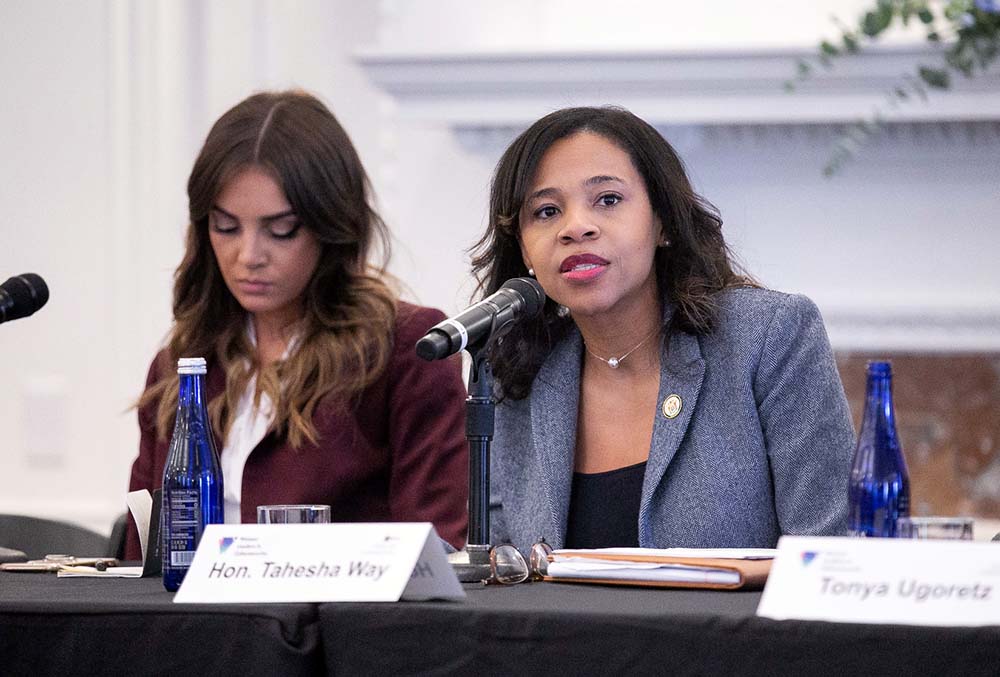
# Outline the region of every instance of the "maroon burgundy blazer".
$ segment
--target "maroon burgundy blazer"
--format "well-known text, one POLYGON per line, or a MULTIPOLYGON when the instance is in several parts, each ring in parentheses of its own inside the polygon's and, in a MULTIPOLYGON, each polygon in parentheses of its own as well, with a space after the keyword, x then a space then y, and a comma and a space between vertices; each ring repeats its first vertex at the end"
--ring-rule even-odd
MULTIPOLYGON (((356 406, 346 410, 331 402, 320 402, 312 419, 319 435, 318 444, 306 443, 294 450, 283 437, 270 433, 253 449, 245 465, 242 481, 241 510, 243 523, 256 522, 256 505, 298 503, 330 504, 334 522, 389 521, 432 521, 439 535, 455 547, 463 546, 467 532, 468 506, 468 449, 464 433, 464 401, 466 396, 458 357, 430 363, 416 357, 414 345, 430 327, 445 318, 440 311, 399 302, 392 354, 384 374, 364 392, 356 406)), ((160 488, 169 441, 156 439, 155 425, 156 403, 139 410, 140 450, 131 470, 130 490, 160 488)), ((210 400, 225 390, 225 373, 210 360, 205 386, 210 400)), ((126 541, 126 559, 142 559, 137 532, 132 524, 126 541)), ((155 358, 149 370, 147 386, 157 381, 166 365, 162 353, 155 358)), ((220 454, 223 446, 216 430, 216 440, 220 454)))

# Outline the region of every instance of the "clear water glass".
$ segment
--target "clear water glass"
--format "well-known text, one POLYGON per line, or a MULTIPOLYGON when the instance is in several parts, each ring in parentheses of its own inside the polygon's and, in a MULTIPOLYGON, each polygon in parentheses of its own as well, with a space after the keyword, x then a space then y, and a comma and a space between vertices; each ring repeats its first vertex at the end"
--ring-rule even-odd
POLYGON ((267 505, 257 506, 257 523, 262 524, 292 524, 327 523, 331 521, 331 509, 329 505, 311 504, 283 504, 281 505, 267 505))
POLYGON ((974 519, 966 517, 914 517, 902 517, 897 520, 897 537, 915 539, 952 540, 972 540, 974 519))

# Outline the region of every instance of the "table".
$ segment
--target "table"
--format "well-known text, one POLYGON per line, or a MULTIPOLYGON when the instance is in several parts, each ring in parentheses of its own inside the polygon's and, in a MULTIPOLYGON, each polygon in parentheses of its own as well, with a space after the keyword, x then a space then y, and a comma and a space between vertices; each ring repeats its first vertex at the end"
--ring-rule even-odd
POLYGON ((128 579, 58 578, 53 574, 0 572, 0 675, 47 675, 174 674, 316 675, 324 672, 317 604, 250 605, 173 605, 173 594, 165 591, 160 578, 128 579))
POLYGON ((754 616, 761 593, 637 588, 559 583, 532 583, 515 586, 467 587, 468 600, 465 604, 431 603, 383 605, 369 604, 321 605, 320 618, 326 665, 332 674, 497 674, 516 677, 526 674, 773 675, 1000 675, 1000 627, 970 628, 941 628, 777 621, 754 616))
POLYGON ((205 673, 250 675, 363 674, 500 674, 510 677, 535 674, 787 674, 804 675, 897 674, 1000 674, 1000 628, 938 628, 773 621, 753 616, 761 593, 649 589, 535 582, 511 587, 467 585, 467 602, 432 602, 257 605, 174 605, 158 579, 57 579, 50 574, 0 573, 0 674, 188 674, 205 673))

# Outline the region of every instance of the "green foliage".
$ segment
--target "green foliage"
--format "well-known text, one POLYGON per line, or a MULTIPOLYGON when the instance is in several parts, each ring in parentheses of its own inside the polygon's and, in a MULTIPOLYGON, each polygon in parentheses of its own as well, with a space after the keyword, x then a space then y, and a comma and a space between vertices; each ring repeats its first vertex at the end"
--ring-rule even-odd
POLYGON ((880 3, 881 6, 874 11, 868 12, 863 16, 860 25, 861 32, 865 35, 871 38, 876 37, 886 30, 890 26, 895 15, 893 7, 885 3, 880 3))
POLYGON ((950 78, 949 74, 946 70, 933 68, 924 66, 921 66, 917 69, 921 79, 930 86, 935 88, 946 89, 950 88, 950 78))
MULTIPOLYGON (((971 78, 989 69, 1000 57, 1000 0, 875 0, 873 6, 862 14, 853 26, 846 25, 835 17, 833 21, 840 32, 836 39, 820 41, 814 61, 826 69, 833 69, 838 59, 848 58, 879 39, 886 31, 895 26, 909 26, 915 19, 923 27, 927 42, 941 46, 936 53, 939 63, 918 65, 916 74, 904 74, 899 83, 886 92, 886 106, 893 109, 918 100, 928 100, 928 89, 947 90, 952 87, 954 73, 971 78)), ((877 108, 871 117, 848 126, 835 143, 830 157, 822 172, 827 176, 835 175, 873 137, 881 132, 885 125, 884 108, 877 108)), ((816 68, 807 60, 801 59, 796 62, 796 78, 785 83, 785 91, 794 91, 797 84, 813 76, 816 68)))

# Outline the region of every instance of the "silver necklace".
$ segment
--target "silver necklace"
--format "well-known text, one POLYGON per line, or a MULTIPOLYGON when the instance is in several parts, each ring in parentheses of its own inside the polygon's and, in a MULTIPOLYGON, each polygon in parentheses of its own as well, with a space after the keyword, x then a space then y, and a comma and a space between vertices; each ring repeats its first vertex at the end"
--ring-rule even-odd
POLYGON ((660 327, 657 327, 654 331, 641 340, 637 345, 619 357, 604 358, 591 351, 584 341, 584 346, 587 352, 597 359, 607 364, 610 368, 615 369, 619 368, 620 363, 660 331, 660 327))

